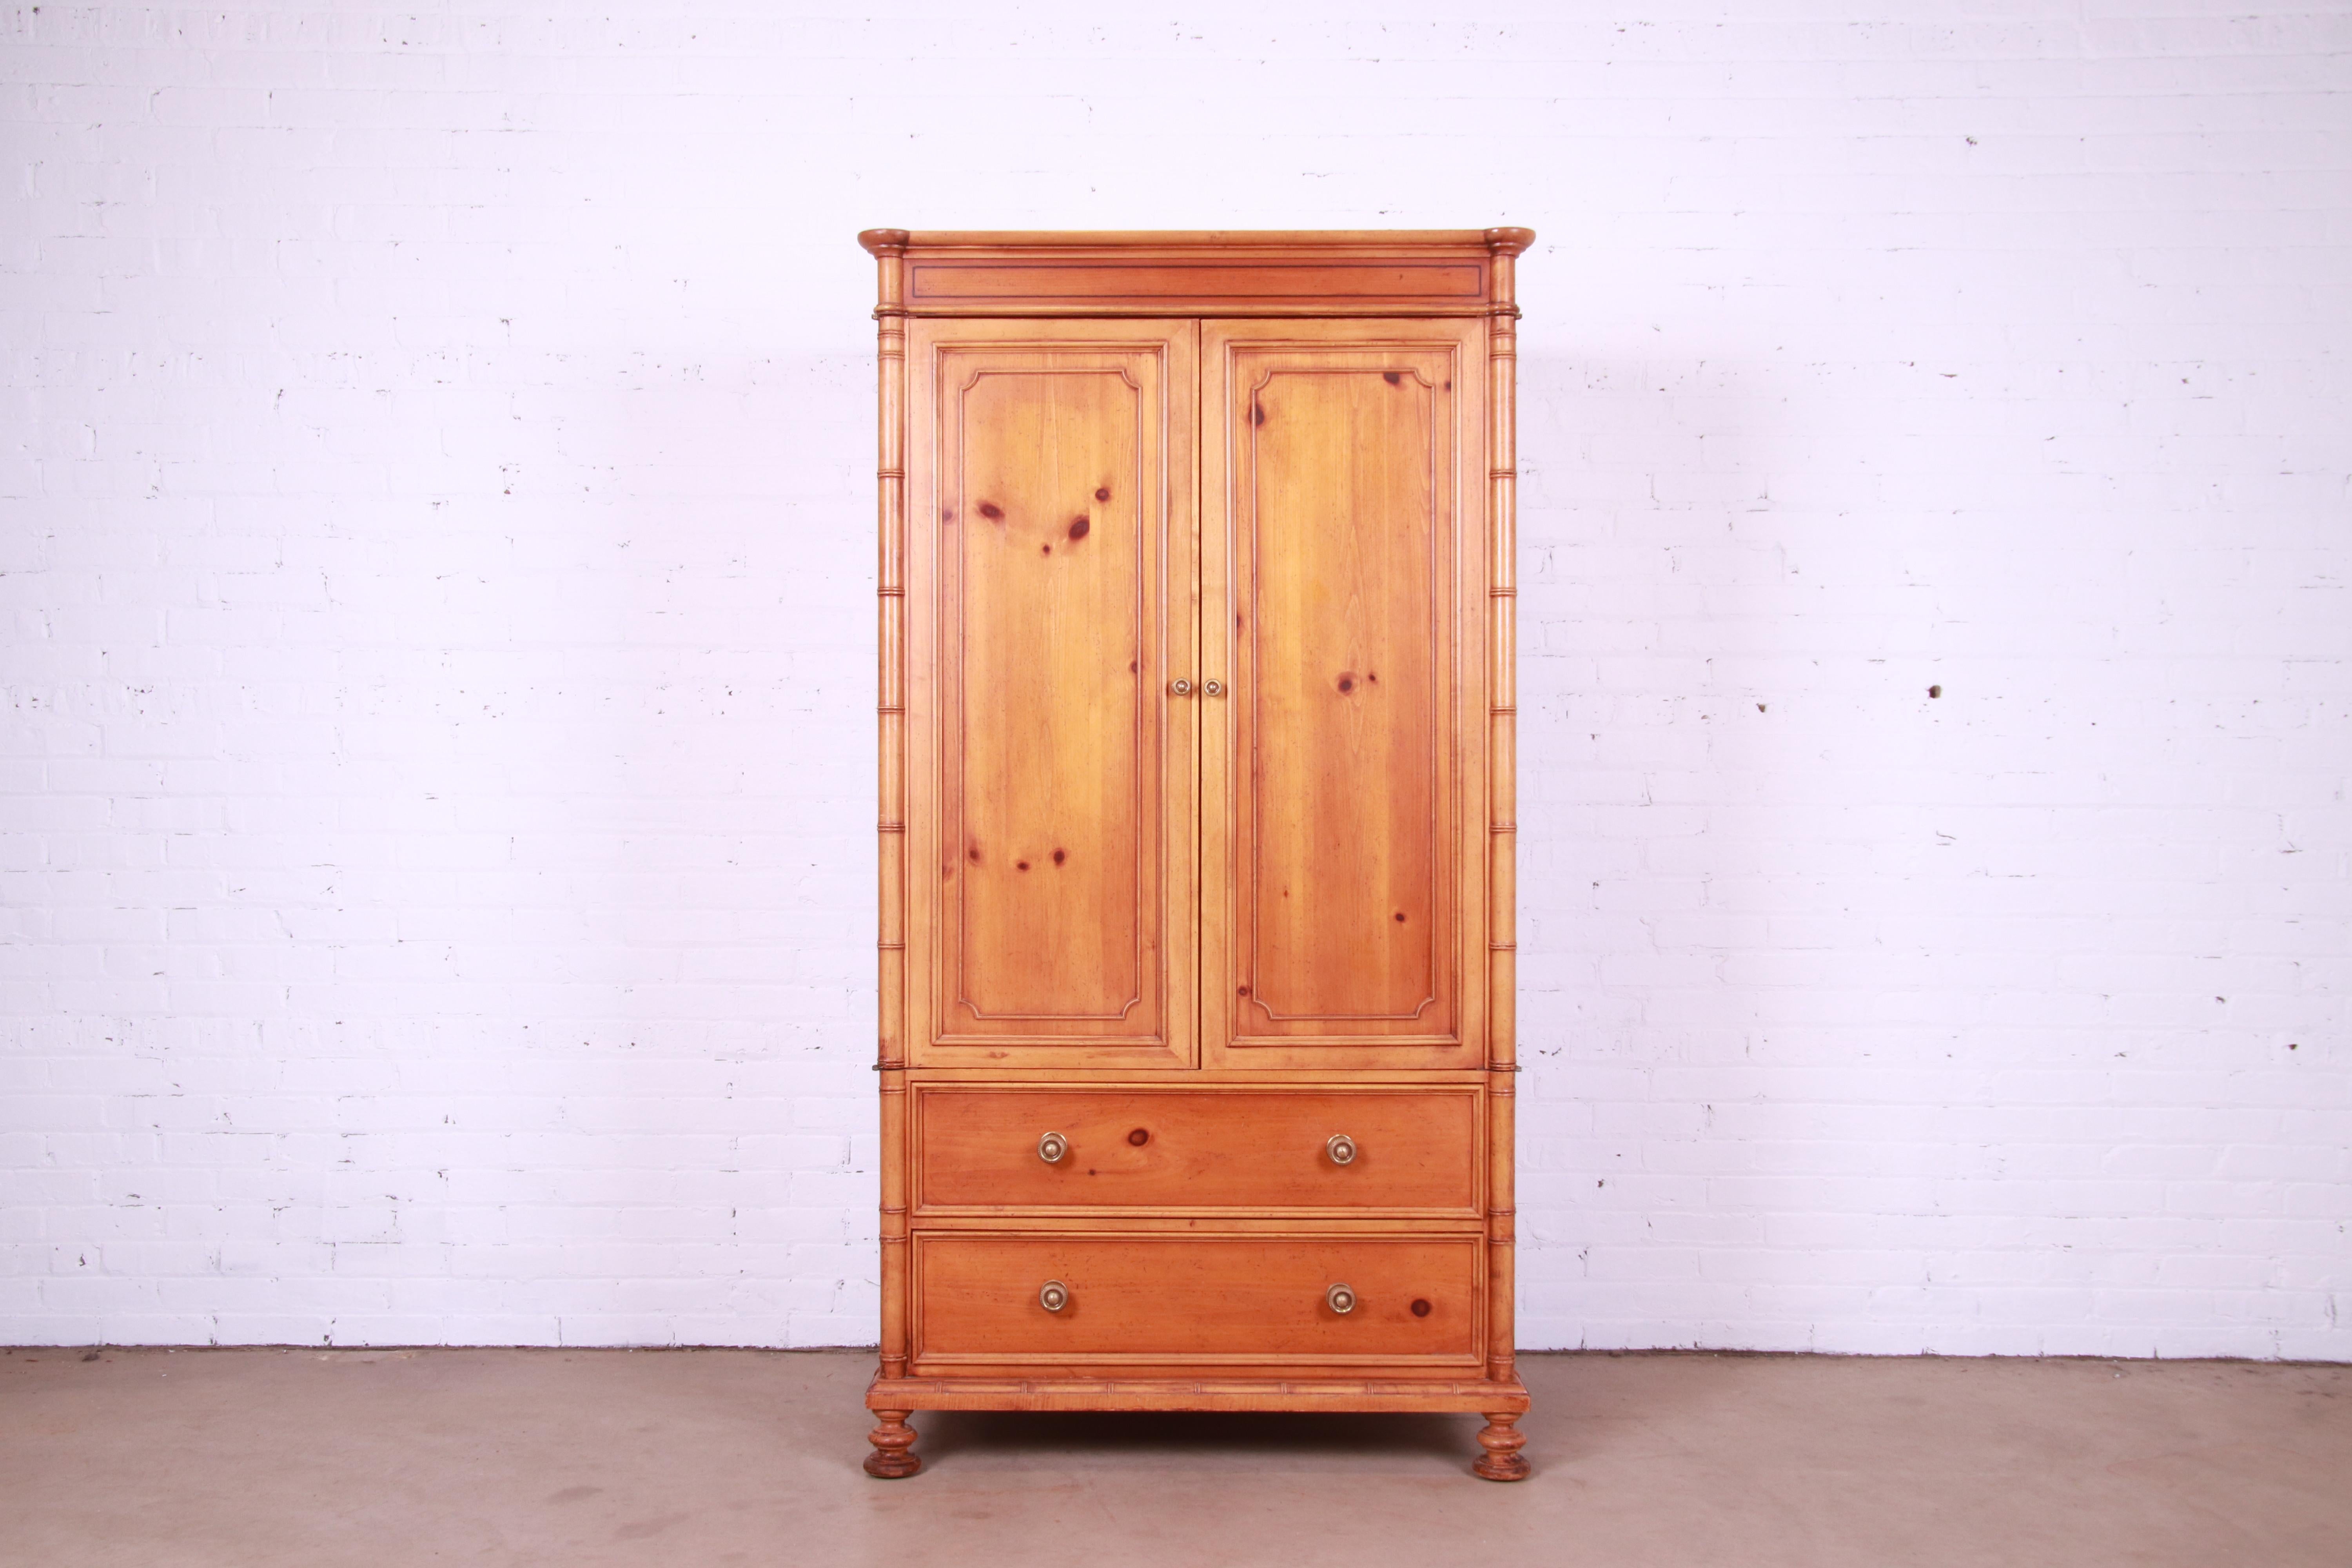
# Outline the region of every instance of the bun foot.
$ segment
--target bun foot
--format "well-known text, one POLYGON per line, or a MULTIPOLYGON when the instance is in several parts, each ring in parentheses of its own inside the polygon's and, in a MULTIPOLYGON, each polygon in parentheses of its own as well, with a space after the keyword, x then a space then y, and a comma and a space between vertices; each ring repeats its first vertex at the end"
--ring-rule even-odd
POLYGON ((906 1423, 910 1411, 876 1411, 877 1425, 868 1436, 874 1451, 866 1458, 863 1467, 868 1475, 880 1479, 905 1479, 919 1472, 923 1461, 910 1451, 918 1434, 906 1423))
POLYGON ((1524 1434, 1515 1430, 1519 1412, 1487 1413, 1488 1425, 1480 1430, 1475 1438, 1485 1451, 1473 1465, 1473 1473, 1487 1480, 1507 1482, 1525 1479, 1531 1472, 1528 1461, 1517 1453, 1527 1441, 1524 1434))

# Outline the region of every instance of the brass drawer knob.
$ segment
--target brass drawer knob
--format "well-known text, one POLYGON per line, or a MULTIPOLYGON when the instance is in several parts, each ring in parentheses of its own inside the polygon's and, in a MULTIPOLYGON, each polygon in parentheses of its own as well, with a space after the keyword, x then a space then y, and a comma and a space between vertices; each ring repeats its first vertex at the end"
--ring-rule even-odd
POLYGON ((1070 1300, 1069 1288, 1060 1280, 1048 1280, 1041 1288, 1038 1298, 1040 1306, 1046 1311, 1057 1313, 1065 1310, 1070 1300))
POLYGON ((1327 1152, 1333 1163, 1339 1165, 1350 1164, 1358 1155, 1358 1147, 1348 1134, 1339 1133, 1331 1136, 1327 1142, 1327 1152))
POLYGON ((1326 1296, 1327 1303, 1334 1313, 1344 1315, 1350 1312, 1357 1307, 1357 1298, 1351 1287, 1345 1283, 1335 1283, 1328 1289, 1326 1296))
POLYGON ((1220 681, 1211 678, 1203 683, 1202 690, 1206 696, 1216 697, 1223 694, 1223 689, 1220 681))
POLYGON ((1171 682, 1170 689, 1172 694, 1180 697, 1189 695, 1192 689, 1192 682, 1186 678, 1177 678, 1171 682))
POLYGON ((1060 1163, 1068 1153, 1068 1143, 1066 1139, 1057 1131, 1048 1131, 1040 1138, 1037 1147, 1037 1152, 1040 1159, 1048 1163, 1060 1163))

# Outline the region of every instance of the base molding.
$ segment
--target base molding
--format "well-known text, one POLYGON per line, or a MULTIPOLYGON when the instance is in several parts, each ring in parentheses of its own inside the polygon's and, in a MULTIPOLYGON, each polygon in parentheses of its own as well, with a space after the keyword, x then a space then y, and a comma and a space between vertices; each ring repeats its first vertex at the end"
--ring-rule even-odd
POLYGON ((1528 1394, 1521 1381, 1394 1379, 1199 1379, 877 1377, 866 1393, 866 1406, 874 1411, 1145 1411, 1402 1413, 1521 1413, 1528 1407, 1528 1394))

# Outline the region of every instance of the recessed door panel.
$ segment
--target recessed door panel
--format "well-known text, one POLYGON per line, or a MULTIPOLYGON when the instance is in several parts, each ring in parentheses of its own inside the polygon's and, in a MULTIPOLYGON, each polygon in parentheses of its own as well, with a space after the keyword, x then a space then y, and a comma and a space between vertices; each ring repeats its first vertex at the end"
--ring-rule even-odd
POLYGON ((1469 1052, 1464 984, 1484 931, 1475 888, 1484 825, 1465 805, 1484 799, 1472 736, 1483 691, 1475 640, 1484 626, 1480 474, 1465 475, 1462 453, 1483 450, 1473 384, 1482 363, 1476 322, 1206 322, 1203 334, 1204 674, 1225 670, 1226 695, 1204 713, 1203 1016, 1211 1059, 1447 1065, 1469 1052))
POLYGON ((909 620, 910 786, 935 791, 937 813, 909 813, 929 830, 910 845, 910 970, 921 993, 920 1058, 937 1064, 1186 1065, 1196 1058, 1192 1001, 1197 705, 1169 696, 1171 677, 1190 668, 1195 632, 1192 323, 916 322, 910 326, 909 620))

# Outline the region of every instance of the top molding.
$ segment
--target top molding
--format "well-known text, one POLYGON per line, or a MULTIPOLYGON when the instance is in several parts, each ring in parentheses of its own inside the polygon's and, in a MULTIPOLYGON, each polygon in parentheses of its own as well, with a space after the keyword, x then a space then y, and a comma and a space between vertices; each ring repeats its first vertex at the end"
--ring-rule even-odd
POLYGON ((1530 229, 1500 227, 1484 230, 1013 232, 864 231, 858 242, 883 263, 881 314, 920 316, 1118 315, 1447 316, 1516 315, 1510 260, 1534 241, 1530 229))

